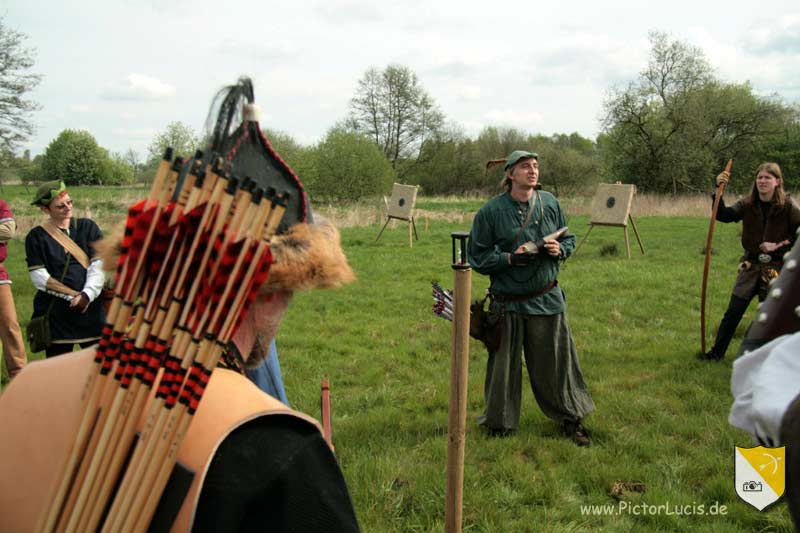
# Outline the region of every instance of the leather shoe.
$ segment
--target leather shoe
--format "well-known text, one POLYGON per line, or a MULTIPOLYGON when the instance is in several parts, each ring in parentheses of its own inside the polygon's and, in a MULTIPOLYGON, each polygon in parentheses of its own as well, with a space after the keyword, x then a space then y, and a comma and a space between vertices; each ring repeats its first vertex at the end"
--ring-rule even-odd
POLYGON ((712 349, 705 353, 698 354, 696 359, 703 361, 713 361, 717 362, 722 360, 725 357, 712 349))
POLYGON ((576 422, 571 422, 565 421, 562 426, 562 430, 566 437, 570 438, 574 443, 580 447, 590 446, 591 442, 586 429, 581 423, 580 421, 576 422))
POLYGON ((488 435, 492 437, 507 437, 511 436, 515 433, 515 429, 505 428, 491 428, 487 427, 486 430, 488 435))

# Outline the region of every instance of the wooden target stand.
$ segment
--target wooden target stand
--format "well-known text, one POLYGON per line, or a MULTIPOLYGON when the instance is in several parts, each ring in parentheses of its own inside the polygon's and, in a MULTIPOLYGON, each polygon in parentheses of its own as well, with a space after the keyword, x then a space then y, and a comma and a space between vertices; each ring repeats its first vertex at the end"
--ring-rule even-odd
POLYGON ((394 183, 391 197, 387 204, 387 219, 375 240, 377 242, 380 238, 386 227, 392 219, 405 221, 409 223, 409 246, 413 248, 412 231, 414 239, 418 240, 417 230, 415 225, 413 213, 416 197, 418 187, 413 185, 406 185, 394 183))
POLYGON ((606 226, 623 227, 627 254, 627 259, 631 258, 630 245, 627 226, 629 220, 643 255, 644 249, 633 218, 630 212, 636 185, 616 183, 617 184, 599 184, 598 189, 592 203, 591 216, 589 229, 574 251, 573 255, 577 252, 581 245, 585 242, 594 226, 606 226))

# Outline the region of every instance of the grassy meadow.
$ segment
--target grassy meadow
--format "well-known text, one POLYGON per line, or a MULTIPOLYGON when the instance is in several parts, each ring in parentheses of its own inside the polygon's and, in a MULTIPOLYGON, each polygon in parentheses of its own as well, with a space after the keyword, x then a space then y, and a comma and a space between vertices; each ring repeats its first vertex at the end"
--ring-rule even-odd
MULTIPOLYGON (((593 441, 590 448, 579 448, 558 433, 558 425, 540 413, 529 387, 524 387, 521 426, 515 435, 501 439, 485 436, 474 421, 483 409, 483 383, 486 357, 482 344, 471 340, 464 489, 464 530, 473 532, 526 531, 792 531, 791 521, 783 503, 759 512, 739 499, 734 490, 734 446, 753 446, 748 435, 729 426, 731 360, 756 307, 752 304, 723 363, 704 363, 693 359, 700 349, 700 292, 709 200, 635 198, 633 214, 646 251, 642 255, 630 230, 632 258, 627 260, 622 228, 596 227, 577 253, 563 265, 559 281, 567 295, 568 313, 585 379, 598 409, 585 420, 593 441), (591 514, 586 506, 607 506, 605 514, 591 514)), ((367 204, 342 208, 317 204, 316 210, 341 223, 343 247, 359 280, 343 289, 296 294, 276 339, 290 402, 294 408, 319 417, 319 382, 327 376, 331 384, 334 444, 364 532, 443 531, 444 495, 452 324, 431 314, 430 281, 452 288, 450 231, 468 231, 472 214, 483 203, 480 198, 420 199, 417 204, 419 240, 409 249, 406 224, 392 224, 375 243, 384 215, 367 204)), ((739 225, 716 225, 706 316, 709 346, 729 298, 740 252, 739 225)), ((124 205, 141 191, 70 190, 81 215, 88 205, 104 231, 124 215, 124 205)), ((25 271, 23 239, 11 242, 8 262, 20 321, 24 326, 30 316, 33 291, 25 271)), ((590 199, 563 199, 571 228, 580 242, 588 229, 590 199)), ((24 229, 39 221, 36 211, 24 205, 28 194, 7 186, 3 189, 24 229)), ((472 297, 480 297, 488 284, 488 279, 472 272, 472 297)))

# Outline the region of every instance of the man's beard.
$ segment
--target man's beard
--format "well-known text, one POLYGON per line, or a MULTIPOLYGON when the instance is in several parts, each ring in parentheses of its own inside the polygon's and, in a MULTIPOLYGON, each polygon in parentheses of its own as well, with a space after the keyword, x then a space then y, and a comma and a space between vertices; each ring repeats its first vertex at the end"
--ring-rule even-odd
POLYGON ((251 351, 245 362, 245 366, 250 369, 258 367, 266 358, 269 354, 271 339, 266 336, 261 334, 257 334, 251 351))

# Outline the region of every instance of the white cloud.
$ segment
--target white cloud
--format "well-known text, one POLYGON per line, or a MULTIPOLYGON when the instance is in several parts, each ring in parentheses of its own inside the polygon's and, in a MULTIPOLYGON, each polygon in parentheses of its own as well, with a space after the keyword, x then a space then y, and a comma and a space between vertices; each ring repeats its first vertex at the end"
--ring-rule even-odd
POLYGON ((723 42, 705 28, 692 28, 690 32, 690 42, 701 49, 720 77, 726 82, 735 83, 749 81, 757 94, 768 95, 778 92, 789 101, 800 99, 800 85, 796 74, 800 68, 800 17, 785 17, 767 32, 763 32, 764 24, 757 22, 752 25, 744 38, 738 42, 723 42), (794 36, 792 32, 784 31, 796 25, 797 53, 790 53, 786 48, 794 36))
POLYGON ((391 4, 385 3, 365 2, 357 0, 340 0, 336 2, 321 2, 315 11, 315 13, 321 21, 325 22, 350 26, 359 26, 365 24, 377 25, 387 21, 393 21, 398 20, 394 11, 407 12, 409 6, 398 5, 394 10, 391 4))
POLYGON ((481 88, 474 86, 464 86, 460 88, 459 95, 462 99, 467 100, 479 100, 481 96, 481 88))
POLYGON ((589 82, 594 85, 607 86, 635 78, 646 62, 649 46, 646 40, 630 41, 626 39, 617 41, 611 39, 605 34, 600 35, 580 30, 564 44, 545 47, 533 55, 529 64, 533 72, 532 77, 535 83, 562 84, 569 84, 589 82))
POLYGON ((795 13, 782 16, 775 22, 754 24, 747 33, 744 39, 745 49, 757 54, 772 54, 776 53, 787 54, 800 54, 800 14, 795 13))
POLYGON ((538 112, 533 111, 521 112, 510 109, 494 109, 487 112, 484 116, 490 123, 494 123, 500 125, 505 125, 514 126, 530 130, 534 127, 542 125, 544 121, 542 115, 538 112))
POLYGON ((229 58, 248 58, 257 63, 263 62, 267 63, 287 61, 297 57, 299 50, 295 45, 285 41, 280 41, 276 42, 271 40, 266 41, 261 38, 250 39, 245 36, 237 36, 233 38, 227 38, 221 41, 215 48, 216 52, 229 58))
POLYGON ((88 113, 92 112, 92 108, 88 105, 84 104, 71 104, 68 109, 71 113, 88 113))
POLYGON ((133 141, 151 141, 159 132, 154 128, 112 128, 110 132, 119 137, 133 141))
POLYGON ((464 61, 450 60, 428 69, 428 72, 433 76, 438 76, 444 78, 464 78, 468 77, 476 72, 476 68, 464 61))
POLYGON ((143 101, 161 100, 174 96, 176 92, 175 87, 156 78, 145 75, 135 73, 131 73, 123 80, 118 80, 114 82, 101 93, 102 98, 112 100, 143 101))
POLYGON ((469 120, 458 123, 463 127, 465 133, 470 136, 477 136, 481 131, 487 124, 483 122, 469 120))

